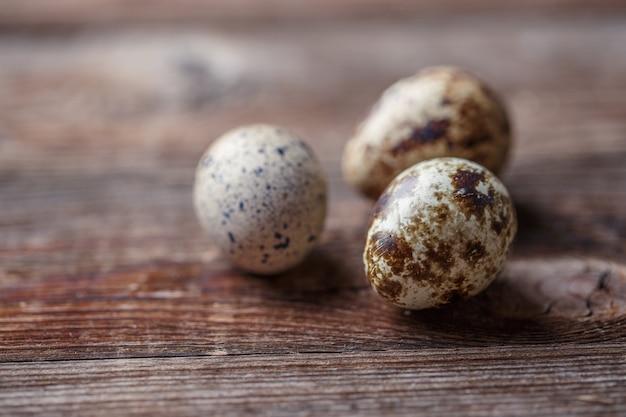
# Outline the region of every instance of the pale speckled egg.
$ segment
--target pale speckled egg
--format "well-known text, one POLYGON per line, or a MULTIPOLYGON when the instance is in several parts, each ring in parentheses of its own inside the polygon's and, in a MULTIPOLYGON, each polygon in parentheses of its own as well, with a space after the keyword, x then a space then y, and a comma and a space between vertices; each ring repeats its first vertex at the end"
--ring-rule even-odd
POLYGON ((197 166, 194 189, 194 203, 197 216, 214 243, 228 256, 233 264, 245 271, 260 274, 275 274, 288 270, 302 261, 318 241, 323 230, 326 212, 327 188, 324 173, 311 149, 300 139, 281 127, 259 124, 237 128, 222 135, 206 151, 197 166))
POLYGON ((469 298, 484 290, 502 269, 517 229, 516 213, 507 189, 495 175, 481 165, 464 159, 447 157, 421 162, 405 170, 389 184, 375 205, 367 235, 364 253, 365 271, 371 285, 379 295, 398 306, 409 309, 424 309, 441 305, 456 299, 469 298))
POLYGON ((437 157, 458 157, 476 161, 498 175, 504 165, 509 151, 511 139, 511 129, 506 109, 495 92, 479 79, 456 67, 429 67, 408 78, 400 80, 387 89, 347 143, 343 153, 342 168, 345 180, 367 197, 376 199, 391 180, 405 169, 421 161, 437 157))

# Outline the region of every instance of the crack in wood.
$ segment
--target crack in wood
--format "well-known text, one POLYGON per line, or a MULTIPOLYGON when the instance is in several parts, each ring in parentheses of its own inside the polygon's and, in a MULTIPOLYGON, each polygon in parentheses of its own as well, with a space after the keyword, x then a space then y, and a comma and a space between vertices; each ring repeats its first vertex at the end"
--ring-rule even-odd
POLYGON ((591 319, 595 317, 599 319, 609 317, 618 317, 626 314, 626 300, 623 290, 626 286, 626 265, 593 258, 534 258, 530 259, 517 259, 510 262, 503 273, 486 292, 492 311, 505 316, 530 317, 540 315, 591 319))

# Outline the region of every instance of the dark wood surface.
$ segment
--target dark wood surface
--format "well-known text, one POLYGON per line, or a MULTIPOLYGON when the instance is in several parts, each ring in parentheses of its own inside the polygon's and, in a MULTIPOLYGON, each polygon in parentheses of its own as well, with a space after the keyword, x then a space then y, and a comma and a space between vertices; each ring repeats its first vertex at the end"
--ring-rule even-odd
MULTIPOLYGON (((609 10, 576 3, 576 13, 511 12, 506 10, 424 15, 414 8, 412 18, 323 20, 330 7, 295 25, 288 8, 281 20, 251 24, 133 25, 69 27, 62 31, 48 30, 56 18, 25 14, 34 20, 6 24, 10 12, 43 2, 24 1, 0 14, 5 29, 0 36, 0 415, 425 415, 626 416, 626 11, 613 4, 609 10), (504 95, 513 117, 516 139, 510 164, 502 176, 516 203, 520 225, 511 259, 492 287, 472 300, 422 312, 405 312, 382 301, 368 286, 360 260, 370 205, 341 180, 339 161, 344 142, 384 87, 430 64, 457 64, 478 74, 504 95), (330 202, 326 230, 318 248, 297 269, 271 279, 247 275, 232 269, 198 228, 190 199, 195 164, 208 143, 227 129, 252 121, 281 124, 305 138, 320 157, 329 180, 330 202), (37 30, 18 29, 32 23, 37 30)), ((568 8, 566 3, 550 2, 545 9, 568 8)), ((67 18, 94 23, 94 15, 67 18)), ((105 8, 116 2, 91 3, 105 8)))
POLYGON ((502 12, 515 14, 528 12, 544 14, 581 13, 597 12, 608 13, 623 13, 624 5, 622 0, 509 0, 505 2, 493 0, 319 0, 314 2, 302 0, 162 0, 141 1, 97 0, 59 0, 51 2, 47 0, 0 0, 0 28, 23 28, 84 27, 88 25, 104 25, 124 23, 176 23, 229 22, 290 21, 297 24, 313 20, 328 19, 382 18, 403 19, 419 16, 429 18, 457 14, 502 12))

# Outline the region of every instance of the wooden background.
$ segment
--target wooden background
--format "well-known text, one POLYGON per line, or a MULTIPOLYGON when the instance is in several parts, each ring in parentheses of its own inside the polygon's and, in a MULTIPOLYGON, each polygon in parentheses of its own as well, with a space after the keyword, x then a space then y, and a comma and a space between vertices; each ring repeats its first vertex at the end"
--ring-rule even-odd
POLYGON ((0 0, 0 415, 227 415, 490 415, 567 416, 626 415, 626 6, 620 1, 411 1, 353 0, 312 2, 266 1, 153 2, 0 0), (512 159, 503 177, 517 205, 520 229, 510 261, 490 289, 472 300, 424 312, 405 312, 385 303, 370 290, 361 265, 362 244, 371 203, 357 196, 341 179, 339 163, 344 141, 386 85, 432 64, 457 64, 479 74, 506 97, 517 133, 512 159), (299 268, 271 279, 249 276, 232 269, 200 231, 192 210, 191 189, 195 164, 210 141, 236 124, 266 122, 283 125, 304 137, 320 157, 330 182, 330 204, 326 230, 320 245, 299 268))

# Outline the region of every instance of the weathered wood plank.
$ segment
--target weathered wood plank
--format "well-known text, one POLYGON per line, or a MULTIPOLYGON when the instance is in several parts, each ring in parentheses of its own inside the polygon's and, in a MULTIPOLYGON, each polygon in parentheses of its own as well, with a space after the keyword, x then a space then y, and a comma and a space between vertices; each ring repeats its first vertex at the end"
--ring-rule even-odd
POLYGON ((363 416, 427 414, 433 416, 448 416, 452 414, 513 416, 524 415, 574 416, 581 415, 623 415, 626 411, 626 399, 619 387, 626 383, 626 359, 622 345, 605 344, 601 349, 592 344, 558 348, 496 347, 489 349, 428 349, 386 352, 308 353, 285 355, 128 359, 14 364, 0 364, 0 372, 5 376, 0 382, 0 415, 22 416, 43 413, 47 415, 198 415, 213 413, 226 416, 245 415, 346 415, 363 416))
POLYGON ((490 346, 496 344, 545 345, 624 341, 626 337, 626 268, 601 262, 583 262, 572 259, 514 261, 495 284, 479 298, 433 311, 406 313, 382 302, 370 289, 362 276, 359 249, 347 251, 346 246, 355 244, 339 239, 313 255, 301 268, 271 280, 237 274, 219 262, 189 264, 153 263, 149 265, 128 267, 102 274, 49 278, 32 286, 20 285, 15 289, 5 287, 2 297, 0 361, 18 361, 116 357, 321 352, 364 350, 420 349, 426 347, 490 346))

